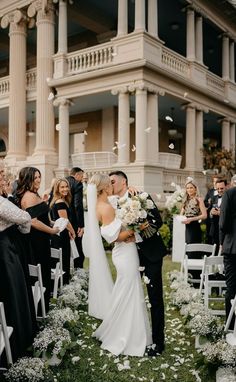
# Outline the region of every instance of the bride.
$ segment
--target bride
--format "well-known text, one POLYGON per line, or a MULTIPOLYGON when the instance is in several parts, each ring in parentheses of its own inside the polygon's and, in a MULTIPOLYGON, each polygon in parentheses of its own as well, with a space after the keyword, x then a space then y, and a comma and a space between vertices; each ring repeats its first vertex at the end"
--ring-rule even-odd
POLYGON ((123 354, 133 356, 143 356, 145 352, 146 346, 151 345, 151 331, 146 308, 139 269, 139 260, 137 250, 134 241, 134 232, 130 230, 123 230, 121 221, 115 217, 115 211, 108 201, 108 196, 112 195, 112 186, 109 176, 104 174, 96 174, 91 178, 88 190, 88 203, 89 201, 89 195, 92 189, 95 189, 97 194, 97 201, 95 205, 97 218, 101 223, 101 234, 108 243, 115 243, 112 253, 112 260, 117 272, 117 277, 111 295, 109 302, 109 308, 104 316, 103 322, 92 335, 101 341, 101 348, 109 351, 115 355, 123 354))

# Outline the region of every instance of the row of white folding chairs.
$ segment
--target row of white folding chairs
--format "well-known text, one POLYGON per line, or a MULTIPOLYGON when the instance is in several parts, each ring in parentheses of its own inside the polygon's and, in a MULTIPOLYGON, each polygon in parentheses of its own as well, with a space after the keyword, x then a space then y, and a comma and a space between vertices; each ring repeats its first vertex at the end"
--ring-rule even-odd
MULTIPOLYGON (((37 319, 46 317, 45 303, 44 294, 46 289, 43 285, 41 268, 41 264, 33 265, 29 264, 29 272, 31 276, 36 278, 35 284, 32 286, 32 290, 35 310, 37 319), (40 318, 38 315, 38 306, 40 302, 42 315, 40 318)), ((62 254, 62 249, 51 248, 51 257, 57 259, 55 268, 51 268, 51 279, 54 280, 53 294, 53 298, 57 298, 59 286, 60 283, 60 289, 63 285, 63 275, 65 272, 63 271, 62 254)))
POLYGON ((221 256, 221 251, 219 251, 218 256, 215 255, 216 245, 196 243, 197 244, 185 244, 185 248, 184 257, 182 262, 181 269, 184 275, 184 279, 186 282, 189 281, 196 284, 196 283, 200 284, 199 292, 200 294, 204 293, 204 303, 207 308, 214 314, 225 315, 225 309, 217 309, 219 310, 209 308, 209 302, 216 301, 222 301, 225 299, 221 297, 210 297, 211 293, 213 287, 218 287, 221 292, 222 288, 226 286, 225 280, 223 276, 218 277, 221 279, 214 278, 214 274, 218 273, 219 275, 223 275, 223 256, 221 256), (188 272, 192 270, 197 270, 201 272, 200 279, 192 279, 188 277, 188 272), (189 258, 188 254, 194 252, 201 252, 206 254, 201 258, 189 258))
POLYGON ((13 328, 9 326, 7 326, 5 315, 4 306, 3 302, 0 302, 0 356, 1 356, 5 348, 6 357, 8 365, 12 364, 12 355, 11 351, 10 340, 9 340, 12 334, 13 330, 13 328))

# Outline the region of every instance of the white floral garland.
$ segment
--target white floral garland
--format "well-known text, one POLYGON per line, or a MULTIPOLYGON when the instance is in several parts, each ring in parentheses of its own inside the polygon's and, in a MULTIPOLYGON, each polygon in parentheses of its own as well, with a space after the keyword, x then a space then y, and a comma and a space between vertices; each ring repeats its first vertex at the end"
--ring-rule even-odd
MULTIPOLYGON (((72 278, 70 284, 63 287, 59 297, 51 306, 52 308, 48 315, 44 329, 36 336, 33 346, 40 354, 51 348, 52 354, 60 355, 62 357, 68 347, 72 342, 69 330, 64 328, 64 323, 70 323, 77 322, 79 319, 78 307, 87 303, 88 277, 88 271, 82 269, 78 269, 72 278)), ((37 357, 24 357, 17 360, 5 374, 6 380, 10 382, 16 381, 33 382, 56 382, 57 380, 50 370, 47 361, 37 357)), ((73 363, 78 361, 80 357, 73 357, 72 361, 73 363)))
MULTIPOLYGON (((207 310, 202 302, 198 292, 192 287, 188 283, 184 282, 184 278, 182 273, 176 270, 169 273, 170 287, 172 290, 171 294, 172 304, 179 308, 181 314, 189 320, 188 326, 193 334, 207 337, 208 341, 197 351, 201 352, 209 363, 217 362, 224 367, 222 367, 220 373, 228 377, 227 382, 234 381, 236 380, 236 347, 228 344, 225 339, 223 333, 224 328, 219 318, 215 316, 207 310)), ((220 381, 226 381, 226 378, 221 378, 220 381)))

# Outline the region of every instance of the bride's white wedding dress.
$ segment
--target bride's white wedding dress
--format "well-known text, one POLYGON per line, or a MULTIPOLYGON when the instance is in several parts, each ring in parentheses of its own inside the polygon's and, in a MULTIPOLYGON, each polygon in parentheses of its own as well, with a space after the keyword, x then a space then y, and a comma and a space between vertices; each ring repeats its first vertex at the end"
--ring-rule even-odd
MULTIPOLYGON (((102 342, 101 347, 116 355, 122 354, 133 356, 144 356, 146 346, 152 344, 151 336, 151 332, 144 296, 139 269, 139 259, 135 243, 116 242, 112 254, 112 259, 117 271, 117 278, 112 292, 109 311, 106 315, 102 323, 92 335, 97 338, 102 342)), ((101 227, 101 233, 105 240, 110 243, 116 240, 121 229, 121 221, 115 218, 111 224, 101 227)))

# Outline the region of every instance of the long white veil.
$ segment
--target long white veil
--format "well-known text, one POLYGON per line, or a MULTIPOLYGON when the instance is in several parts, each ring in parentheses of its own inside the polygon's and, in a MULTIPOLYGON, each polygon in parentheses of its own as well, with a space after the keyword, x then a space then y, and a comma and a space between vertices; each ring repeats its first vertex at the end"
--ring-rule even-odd
POLYGON ((89 239, 87 244, 89 255, 89 280, 88 303, 88 314, 99 319, 103 319, 109 310, 110 304, 110 300, 113 287, 113 282, 105 251, 103 246, 102 239, 96 213, 97 192, 96 185, 90 183, 87 188, 88 217, 87 224, 87 234, 89 239))

